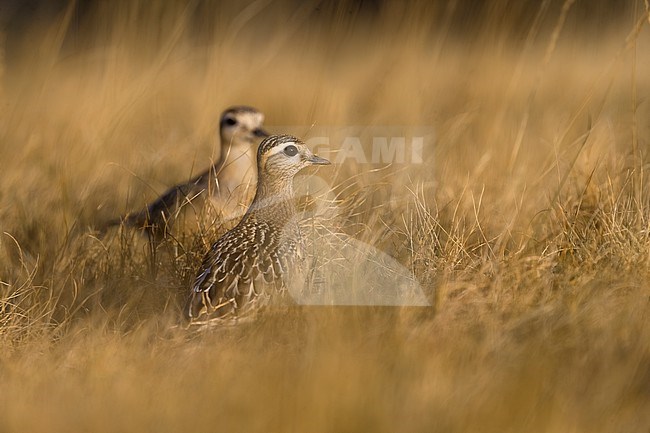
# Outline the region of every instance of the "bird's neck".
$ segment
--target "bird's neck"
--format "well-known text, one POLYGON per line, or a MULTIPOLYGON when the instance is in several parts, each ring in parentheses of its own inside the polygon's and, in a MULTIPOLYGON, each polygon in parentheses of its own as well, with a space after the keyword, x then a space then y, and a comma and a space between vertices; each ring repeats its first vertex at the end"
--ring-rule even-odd
POLYGON ((293 186, 293 181, 291 178, 287 179, 278 178, 270 179, 263 175, 259 175, 258 178, 256 194, 254 199, 248 210, 247 214, 253 214, 263 217, 271 216, 276 219, 281 218, 291 219, 296 213, 293 186))
POLYGON ((234 142, 225 144, 221 151, 220 159, 218 163, 222 168, 224 170, 232 169, 237 166, 245 164, 247 166, 254 165, 256 162, 255 150, 252 145, 242 142, 238 142, 234 142))
POLYGON ((222 150, 219 162, 215 165, 218 179, 220 180, 220 188, 230 192, 242 184, 255 184, 256 166, 256 159, 255 150, 251 144, 239 142, 234 142, 226 145, 222 150))

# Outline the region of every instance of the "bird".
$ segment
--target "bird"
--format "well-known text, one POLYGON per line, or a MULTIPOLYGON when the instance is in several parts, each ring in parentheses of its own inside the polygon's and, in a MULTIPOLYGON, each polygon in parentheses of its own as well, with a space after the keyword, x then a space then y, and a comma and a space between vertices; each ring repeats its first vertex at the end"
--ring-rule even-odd
POLYGON ((210 167, 186 182, 172 186, 143 209, 109 221, 107 226, 122 225, 145 229, 149 234, 164 235, 170 227, 174 216, 179 208, 207 192, 216 207, 221 213, 224 220, 231 220, 241 216, 250 201, 250 189, 255 185, 257 176, 256 149, 261 140, 269 135, 263 128, 264 114, 255 108, 248 106, 234 106, 227 109, 222 113, 219 125, 221 152, 219 160, 210 167))
POLYGON ((200 270, 191 288, 191 292, 184 310, 185 319, 191 322, 205 315, 210 318, 221 318, 230 313, 235 315, 262 294, 270 295, 273 290, 283 290, 290 287, 292 276, 299 279, 303 244, 297 217, 293 184, 293 178, 299 171, 309 166, 329 165, 330 161, 316 155, 298 138, 288 135, 272 135, 262 141, 257 152, 258 179, 254 199, 238 224, 218 239, 204 256, 200 270))

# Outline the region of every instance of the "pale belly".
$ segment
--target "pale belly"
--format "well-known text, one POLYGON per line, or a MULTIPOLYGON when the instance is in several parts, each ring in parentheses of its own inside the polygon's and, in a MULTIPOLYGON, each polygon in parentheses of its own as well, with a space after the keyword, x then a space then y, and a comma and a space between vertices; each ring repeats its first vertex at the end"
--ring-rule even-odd
POLYGON ((245 213, 255 194, 257 175, 255 167, 246 156, 242 156, 222 167, 217 174, 217 178, 213 178, 203 187, 208 189, 189 204, 183 206, 183 215, 180 222, 181 226, 176 228, 185 231, 202 231, 214 226, 219 231, 224 231, 234 227, 245 213))
POLYGON ((243 216, 254 197, 257 179, 256 172, 250 163, 231 164, 219 174, 219 181, 215 180, 213 189, 209 200, 210 204, 219 217, 226 223, 233 221, 236 223, 243 216))

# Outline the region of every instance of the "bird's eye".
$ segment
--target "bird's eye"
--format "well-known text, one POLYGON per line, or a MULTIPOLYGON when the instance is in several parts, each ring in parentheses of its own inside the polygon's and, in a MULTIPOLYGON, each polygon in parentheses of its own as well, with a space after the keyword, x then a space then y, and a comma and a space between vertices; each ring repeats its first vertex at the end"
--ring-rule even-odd
POLYGON ((237 120, 231 117, 228 117, 223 120, 223 123, 228 126, 233 126, 237 124, 237 120))
POLYGON ((293 145, 287 145, 289 146, 285 147, 284 152, 287 156, 294 156, 298 153, 298 149, 293 145))

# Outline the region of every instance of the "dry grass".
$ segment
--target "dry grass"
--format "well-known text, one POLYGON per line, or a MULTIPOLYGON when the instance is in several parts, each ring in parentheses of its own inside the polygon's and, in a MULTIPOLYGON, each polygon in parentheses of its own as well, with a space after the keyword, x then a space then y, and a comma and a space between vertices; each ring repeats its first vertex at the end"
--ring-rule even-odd
POLYGON ((485 23, 479 38, 463 37, 446 27, 444 17, 431 26, 424 11, 381 9, 372 25, 341 7, 310 15, 309 8, 250 6, 151 4, 129 2, 116 7, 101 6, 82 22, 76 48, 62 38, 67 18, 31 28, 22 56, 7 64, 2 106, 0 160, 0 431, 326 431, 645 432, 650 428, 650 196, 646 168, 650 129, 650 34, 641 3, 636 17, 595 36, 562 24, 562 8, 548 12, 547 23, 527 30, 519 41, 500 34, 497 23, 485 23), (309 137, 311 125, 426 126, 436 129, 436 142, 424 149, 424 164, 381 166, 351 162, 320 171, 339 195, 342 229, 392 255, 415 272, 434 308, 302 307, 281 315, 267 314, 250 323, 198 334, 174 327, 199 258, 220 227, 200 226, 152 248, 138 233, 95 231, 107 219, 141 204, 174 181, 187 178, 214 158, 214 123, 223 107, 241 103, 251 104, 266 112, 270 130, 309 137))

